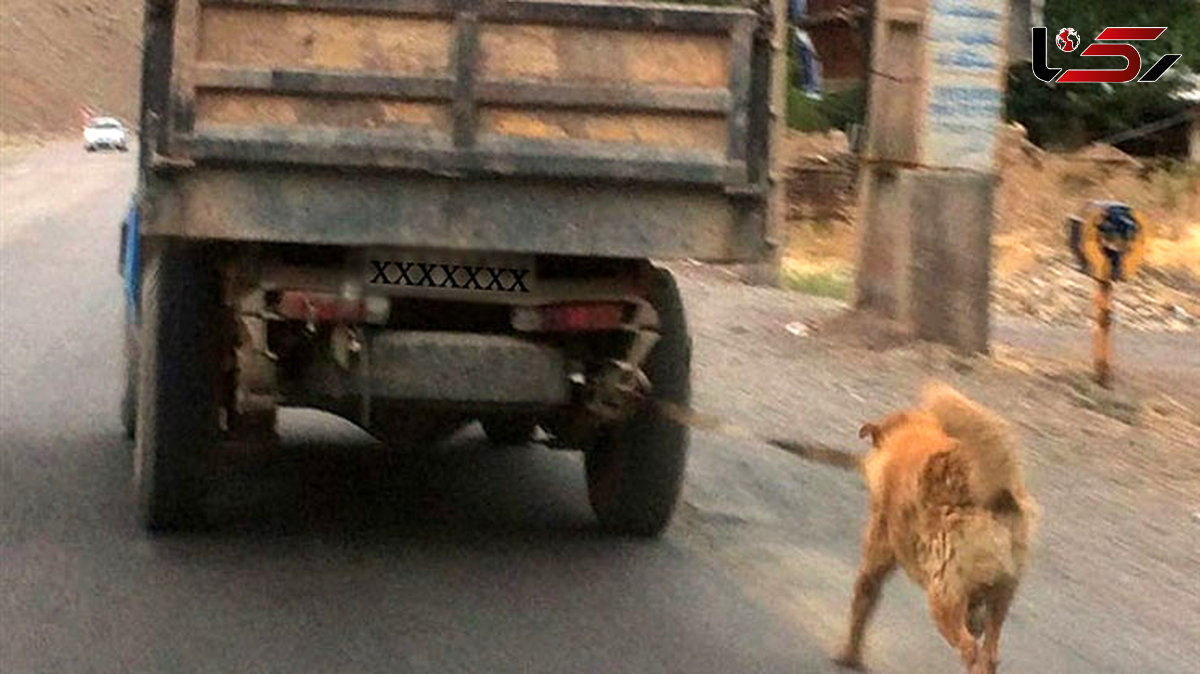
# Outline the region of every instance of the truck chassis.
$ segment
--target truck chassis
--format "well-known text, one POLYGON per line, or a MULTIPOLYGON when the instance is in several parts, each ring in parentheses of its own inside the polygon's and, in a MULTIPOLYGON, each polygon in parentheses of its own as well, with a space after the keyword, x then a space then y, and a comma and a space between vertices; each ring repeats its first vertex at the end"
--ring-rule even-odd
POLYGON ((136 444, 134 468, 143 525, 156 532, 201 525, 213 467, 234 446, 271 447, 279 406, 314 407, 348 418, 394 447, 420 447, 475 418, 498 443, 527 442, 535 431, 550 446, 584 451, 590 501, 601 523, 616 532, 654 536, 668 524, 683 482, 688 430, 655 414, 650 398, 686 406, 690 400, 690 338, 674 279, 649 259, 760 260, 772 247, 778 192, 770 163, 782 96, 782 2, 759 10, 627 4, 467 0, 148 0, 146 16, 140 187, 121 237, 129 323, 123 419, 136 444))

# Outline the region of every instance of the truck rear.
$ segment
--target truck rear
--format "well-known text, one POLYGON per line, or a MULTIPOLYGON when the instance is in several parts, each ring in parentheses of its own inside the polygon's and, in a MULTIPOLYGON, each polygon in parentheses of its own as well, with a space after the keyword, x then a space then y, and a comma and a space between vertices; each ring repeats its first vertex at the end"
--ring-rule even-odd
POLYGON ((417 448, 474 419, 498 443, 541 442, 584 453, 590 501, 600 522, 611 531, 652 536, 667 526, 680 491, 687 455, 688 431, 660 417, 647 399, 689 404, 691 347, 680 297, 671 275, 650 260, 761 261, 772 249, 778 195, 770 161, 783 98, 783 1, 750 9, 654 4, 464 0, 147 0, 139 194, 125 237, 129 316, 125 421, 136 442, 134 471, 144 526, 167 531, 201 523, 213 465, 233 445, 271 446, 279 406, 309 406, 348 418, 395 448, 417 448))

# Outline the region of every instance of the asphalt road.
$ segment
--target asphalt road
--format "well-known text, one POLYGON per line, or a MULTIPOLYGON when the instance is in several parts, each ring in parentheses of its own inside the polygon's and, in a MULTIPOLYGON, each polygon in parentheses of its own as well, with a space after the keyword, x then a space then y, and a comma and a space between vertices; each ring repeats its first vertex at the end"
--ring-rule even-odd
MULTIPOLYGON (((842 631, 856 560, 864 494, 852 475, 802 463, 753 445, 696 435, 687 495, 676 524, 659 542, 609 540, 593 529, 578 456, 535 448, 490 449, 471 429, 446 446, 419 456, 391 455, 350 425, 320 414, 293 411, 283 417, 284 449, 268 464, 229 470, 213 503, 219 525, 214 532, 165 540, 148 538, 134 526, 128 446, 121 436, 117 413, 121 373, 121 290, 116 268, 118 227, 133 181, 132 155, 85 155, 75 142, 48 146, 0 168, 0 653, 0 671, 9 674, 64 672, 493 672, 737 674, 838 671, 826 659, 842 631)), ((1074 614, 1079 598, 1055 596, 1055 585, 1069 582, 1072 569, 1052 565, 1018 603, 1006 633, 1005 672, 1192 672, 1194 647, 1142 659, 1122 628, 1157 616, 1120 615, 1090 619, 1074 614)), ((875 672, 957 673, 957 660, 936 635, 917 591, 899 578, 889 586, 867 654, 875 672)), ((701 399, 714 406, 739 404, 718 379, 697 378, 701 399)), ((1167 637, 1185 636, 1188 623, 1168 624, 1167 637)))

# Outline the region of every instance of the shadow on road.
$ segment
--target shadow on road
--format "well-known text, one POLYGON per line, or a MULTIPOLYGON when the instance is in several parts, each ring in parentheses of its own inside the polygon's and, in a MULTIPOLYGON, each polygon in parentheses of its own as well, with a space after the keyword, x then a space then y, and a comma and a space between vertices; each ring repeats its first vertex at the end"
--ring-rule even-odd
POLYGON ((264 456, 236 457, 222 463, 215 474, 209 506, 210 527, 199 536, 237 539, 279 536, 351 536, 362 541, 489 539, 515 537, 525 540, 543 538, 557 542, 603 538, 588 508, 580 456, 533 445, 510 447, 490 445, 476 426, 469 426, 441 444, 419 451, 394 449, 377 442, 355 429, 333 436, 294 429, 284 428, 282 445, 264 456))

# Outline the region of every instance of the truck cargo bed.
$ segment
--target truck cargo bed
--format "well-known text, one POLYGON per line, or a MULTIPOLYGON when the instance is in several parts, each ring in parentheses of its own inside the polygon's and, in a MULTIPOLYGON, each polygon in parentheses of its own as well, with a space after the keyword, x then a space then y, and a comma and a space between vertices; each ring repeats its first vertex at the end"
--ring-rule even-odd
POLYGON ((241 240, 516 250, 581 255, 750 259, 763 254, 770 231, 770 149, 781 66, 769 24, 754 10, 653 4, 466 0, 176 0, 173 11, 148 12, 146 58, 170 66, 148 67, 143 101, 154 148, 143 157, 150 197, 172 207, 151 209, 147 233, 241 240))

